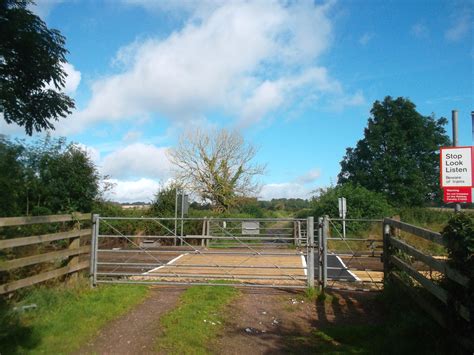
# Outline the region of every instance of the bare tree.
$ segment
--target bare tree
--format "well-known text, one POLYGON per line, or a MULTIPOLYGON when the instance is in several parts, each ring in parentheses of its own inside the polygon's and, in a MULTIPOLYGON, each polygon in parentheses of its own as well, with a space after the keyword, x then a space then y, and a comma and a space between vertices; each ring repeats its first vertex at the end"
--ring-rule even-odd
POLYGON ((178 146, 169 151, 170 160, 175 166, 177 180, 186 187, 198 195, 205 201, 210 201, 216 211, 224 211, 236 205, 240 197, 253 196, 260 191, 260 185, 255 181, 255 177, 264 173, 265 167, 252 162, 257 152, 254 146, 246 143, 241 135, 235 131, 230 132, 223 129, 209 133, 200 131, 187 132, 181 137, 178 146))

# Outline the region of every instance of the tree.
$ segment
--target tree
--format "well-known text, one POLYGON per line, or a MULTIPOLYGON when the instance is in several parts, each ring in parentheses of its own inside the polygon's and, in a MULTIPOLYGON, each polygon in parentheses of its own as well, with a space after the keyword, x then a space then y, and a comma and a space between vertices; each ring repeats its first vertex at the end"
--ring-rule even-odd
POLYGON ((364 132, 364 138, 359 140, 355 148, 347 148, 345 157, 341 163, 341 171, 338 177, 338 183, 342 184, 350 182, 360 185, 370 190, 384 194, 391 204, 398 206, 420 206, 429 201, 439 200, 440 191, 439 184, 439 147, 450 145, 450 141, 443 126, 448 122, 445 118, 435 119, 434 117, 424 116, 417 112, 415 104, 405 98, 400 97, 395 100, 388 96, 382 102, 376 101, 373 106, 367 127, 364 132))
POLYGON ((27 5, 33 2, 18 0, 0 0, 0 111, 7 123, 15 123, 24 127, 27 134, 31 135, 33 130, 54 129, 51 120, 57 120, 61 117, 66 117, 75 106, 72 99, 60 91, 64 87, 66 75, 62 65, 66 61, 65 56, 68 51, 64 48, 65 39, 58 30, 48 29, 45 23, 37 16, 27 9, 27 5))
POLYGON ((73 144, 67 144, 65 139, 52 139, 48 137, 29 145, 21 141, 12 142, 0 134, 0 201, 0 216, 5 216, 49 214, 74 211, 90 212, 93 204, 100 196, 99 188, 101 177, 93 163, 84 151, 73 144))
POLYGON ((243 137, 235 131, 220 130, 209 133, 199 131, 186 134, 182 136, 177 147, 169 151, 170 161, 176 166, 176 175, 178 182, 198 195, 204 202, 209 201, 212 205, 214 210, 223 212, 236 205, 239 198, 253 195, 259 191, 259 184, 253 179, 264 172, 264 167, 252 162, 256 154, 256 149, 251 145, 245 143, 243 137))
POLYGON ((176 189, 180 187, 175 184, 171 185, 162 187, 156 194, 151 206, 150 211, 155 215, 161 217, 169 217, 173 216, 174 217, 176 205, 176 189))

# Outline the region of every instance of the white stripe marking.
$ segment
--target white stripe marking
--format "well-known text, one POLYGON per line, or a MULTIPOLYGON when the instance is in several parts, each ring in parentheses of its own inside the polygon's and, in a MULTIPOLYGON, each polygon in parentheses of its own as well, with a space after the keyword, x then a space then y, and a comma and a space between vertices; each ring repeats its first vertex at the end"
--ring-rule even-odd
POLYGON ((360 281, 360 279, 354 274, 350 271, 342 260, 339 256, 335 255, 336 257, 349 274, 353 277, 354 277, 356 281, 360 281))
POLYGON ((184 256, 190 254, 188 253, 184 253, 186 254, 182 254, 175 258, 171 260, 167 263, 164 265, 158 267, 147 272, 143 273, 144 275, 152 273, 160 269, 172 264, 179 259, 184 256))
POLYGON ((307 276, 307 265, 306 260, 304 256, 305 255, 301 255, 302 264, 304 269, 304 275, 307 276))

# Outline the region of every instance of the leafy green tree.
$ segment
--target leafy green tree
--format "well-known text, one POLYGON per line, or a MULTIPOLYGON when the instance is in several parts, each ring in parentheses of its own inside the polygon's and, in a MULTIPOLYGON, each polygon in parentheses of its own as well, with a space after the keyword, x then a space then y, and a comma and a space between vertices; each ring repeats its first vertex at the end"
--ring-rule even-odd
POLYGON ((51 120, 57 120, 61 117, 66 117, 74 107, 74 101, 69 97, 60 91, 65 85, 66 74, 62 66, 66 61, 65 39, 58 30, 47 28, 46 24, 37 16, 27 9, 27 5, 33 2, 26 0, 0 0, 0 111, 7 123, 15 123, 25 128, 26 133, 31 135, 33 130, 54 129, 51 120))
POLYGON ((23 192, 20 187, 23 186, 25 174, 21 159, 24 149, 21 145, 8 141, 5 136, 0 135, 0 216, 13 216, 19 214, 21 211, 23 192))
POLYGON ((155 196, 150 209, 150 213, 159 217, 174 217, 175 211, 176 198, 176 194, 177 186, 173 185, 169 185, 171 186, 162 187, 155 196))
POLYGON ((345 157, 341 163, 341 171, 338 177, 338 183, 343 184, 350 182, 355 183, 373 191, 383 193, 392 204, 398 206, 420 206, 429 201, 438 200, 440 195, 439 178, 439 147, 450 145, 450 141, 443 126, 448 122, 445 118, 435 119, 434 117, 424 116, 417 112, 415 104, 405 98, 400 97, 395 100, 388 96, 382 102, 376 101, 373 105, 367 127, 364 132, 364 138, 359 140, 355 148, 347 148, 345 157))
POLYGON ((64 138, 56 139, 47 138, 28 145, 21 141, 12 142, 5 137, 0 135, 0 202, 0 216, 30 215, 47 214, 74 211, 88 212, 92 210, 92 203, 101 197, 99 188, 101 177, 93 163, 84 151, 73 144, 67 144, 64 138))
POLYGON ((325 215, 335 218, 339 217, 338 202, 338 197, 345 197, 347 202, 347 218, 381 218, 389 216, 393 213, 393 209, 382 194, 371 191, 361 186, 350 183, 319 189, 311 200, 312 208, 312 215, 316 217, 322 217, 325 215))

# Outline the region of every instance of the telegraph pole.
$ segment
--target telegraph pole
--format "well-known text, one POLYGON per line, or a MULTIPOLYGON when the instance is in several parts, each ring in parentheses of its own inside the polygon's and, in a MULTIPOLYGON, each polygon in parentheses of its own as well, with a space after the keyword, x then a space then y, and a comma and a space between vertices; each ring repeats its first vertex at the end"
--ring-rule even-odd
MULTIPOLYGON (((456 110, 452 110, 452 126, 453 132, 452 130, 453 142, 453 146, 455 147, 459 146, 458 135, 458 111, 456 110)), ((456 212, 460 212, 461 210, 461 206, 458 202, 457 204, 456 202, 454 211, 456 212)))

